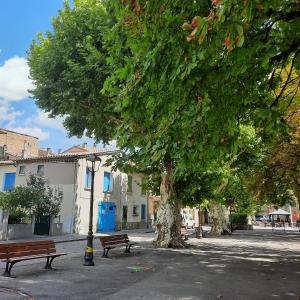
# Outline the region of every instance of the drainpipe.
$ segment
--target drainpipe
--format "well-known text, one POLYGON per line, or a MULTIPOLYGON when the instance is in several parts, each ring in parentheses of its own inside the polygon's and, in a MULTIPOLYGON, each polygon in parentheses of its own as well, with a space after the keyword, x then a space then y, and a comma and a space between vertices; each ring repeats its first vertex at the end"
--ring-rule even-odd
POLYGON ((70 233, 74 233, 75 229, 75 211, 77 198, 78 180, 78 162, 79 161, 75 160, 74 165, 74 179, 73 181, 74 185, 74 189, 73 194, 74 192, 73 199, 72 216, 70 224, 70 233))

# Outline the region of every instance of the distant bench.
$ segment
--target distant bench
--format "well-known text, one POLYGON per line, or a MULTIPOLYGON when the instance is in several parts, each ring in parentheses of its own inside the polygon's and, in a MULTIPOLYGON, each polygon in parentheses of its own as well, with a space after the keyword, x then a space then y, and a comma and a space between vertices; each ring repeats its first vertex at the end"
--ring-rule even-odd
MULTIPOLYGON (((185 226, 182 226, 180 230, 181 236, 181 237, 185 239, 183 240, 188 240, 189 236, 195 234, 193 233, 188 233, 188 232, 185 226)), ((202 226, 200 226, 200 237, 206 237, 209 232, 209 230, 203 230, 202 226)), ((197 234, 196 232, 196 236, 197 238, 197 234)))
POLYGON ((36 241, 28 242, 14 243, 0 244, 0 259, 6 263, 6 267, 3 276, 11 277, 11 270, 14 265, 19 262, 29 260, 45 258, 47 259, 45 269, 52 269, 52 263, 55 258, 61 256, 66 255, 66 253, 56 253, 55 245, 53 240, 49 240, 45 241, 36 241))
POLYGON ((188 240, 189 236, 190 235, 193 233, 188 233, 187 229, 185 228, 187 227, 182 226, 180 230, 181 236, 183 238, 185 239, 183 240, 188 240))
POLYGON ((121 234, 121 235, 101 236, 99 237, 103 248, 103 253, 102 257, 108 257, 108 253, 111 249, 119 247, 126 247, 125 249, 125 253, 130 253, 130 248, 135 244, 134 242, 130 242, 127 234, 121 234))

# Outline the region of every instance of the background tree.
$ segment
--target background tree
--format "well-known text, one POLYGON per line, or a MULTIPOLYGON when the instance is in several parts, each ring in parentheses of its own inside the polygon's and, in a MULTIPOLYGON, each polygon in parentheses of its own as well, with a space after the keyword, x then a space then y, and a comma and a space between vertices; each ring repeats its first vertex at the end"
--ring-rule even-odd
POLYGON ((107 61, 107 52, 103 46, 103 36, 110 22, 100 1, 96 0, 76 0, 72 9, 66 0, 63 8, 59 11, 59 15, 52 21, 53 31, 48 31, 45 35, 39 34, 38 39, 33 41, 29 52, 28 59, 30 67, 30 74, 36 86, 31 92, 39 107, 48 112, 53 116, 65 116, 64 126, 68 129, 70 135, 81 136, 85 134, 98 140, 100 139, 106 142, 112 139, 115 126, 118 121, 113 104, 108 96, 101 93, 104 81, 110 73, 107 61))
POLYGON ((27 183, 27 187, 23 187, 30 189, 35 192, 35 197, 32 206, 32 212, 36 215, 43 215, 57 217, 61 209, 63 198, 63 192, 57 187, 50 187, 47 183, 46 178, 36 176, 30 173, 27 183))

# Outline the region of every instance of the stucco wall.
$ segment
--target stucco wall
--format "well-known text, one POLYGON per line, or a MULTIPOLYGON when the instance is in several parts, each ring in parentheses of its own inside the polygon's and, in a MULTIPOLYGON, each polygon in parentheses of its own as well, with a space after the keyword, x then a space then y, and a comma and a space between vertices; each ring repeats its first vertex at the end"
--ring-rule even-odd
MULTIPOLYGON (((141 205, 144 204, 146 205, 146 220, 144 221, 147 221, 147 210, 148 212, 147 205, 147 197, 146 195, 142 195, 141 187, 142 181, 142 177, 137 174, 132 174, 131 176, 133 177, 132 182, 132 192, 127 192, 126 195, 126 200, 124 204, 125 206, 126 204, 128 208, 127 221, 128 223, 135 222, 140 222, 141 220, 141 205), (137 212, 137 216, 133 216, 133 208, 134 206, 138 206, 137 212)), ((126 182, 127 180, 127 174, 126 176, 126 182)))
MULTIPOLYGON (((137 173, 133 175, 132 192, 127 194, 127 174, 117 171, 112 171, 110 167, 105 167, 105 162, 108 157, 105 156, 100 158, 102 159, 101 166, 95 175, 94 197, 93 216, 93 231, 97 232, 98 212, 98 204, 102 201, 107 201, 114 202, 116 206, 115 221, 118 229, 121 226, 123 209, 123 205, 127 205, 128 209, 127 222, 132 223, 141 222, 141 204, 146 204, 146 222, 147 220, 147 195, 141 195, 141 177, 137 173), (106 193, 103 192, 104 182, 104 172, 106 171, 113 174, 113 188, 112 192, 106 193), (138 216, 133 216, 132 212, 134 204, 135 205, 139 206, 138 211, 138 216)), ((76 208, 76 232, 82 234, 86 234, 88 230, 90 195, 90 190, 85 189, 85 180, 87 163, 85 159, 80 159, 78 168, 77 195, 78 195, 75 206, 76 208)), ((97 162, 96 169, 98 168, 97 162)))
MULTIPOLYGON (((63 232, 68 233, 74 232, 81 234, 87 234, 88 230, 90 198, 90 190, 85 188, 85 182, 87 162, 84 157, 77 162, 50 162, 18 163, 17 168, 16 185, 26 185, 26 180, 30 173, 36 174, 38 165, 44 165, 44 174, 49 186, 58 187, 63 190, 64 196, 63 203, 60 215, 60 222, 63 223, 63 232), (26 171, 25 175, 19 175, 19 166, 26 165, 26 171)), ((124 204, 128 207, 127 221, 130 227, 139 227, 136 224, 141 222, 141 204, 146 204, 146 218, 145 222, 147 222, 147 196, 141 194, 141 176, 137 174, 133 174, 132 187, 132 192, 127 194, 127 174, 117 171, 112 171, 110 167, 104 167, 107 157, 103 156, 100 168, 96 164, 95 182, 93 216, 93 231, 97 232, 98 214, 98 204, 102 201, 107 201, 114 202, 116 206, 115 217, 117 228, 121 228, 123 209, 124 204), (113 190, 108 193, 104 193, 104 172, 106 171, 113 174, 113 190), (133 205, 138 206, 137 215, 133 216, 133 205)))
POLYGON ((34 163, 22 163, 17 165, 16 185, 26 185, 26 181, 30 173, 36 175, 38 165, 44 165, 44 174, 48 184, 52 187, 57 187, 63 191, 63 201, 60 213, 60 222, 63 223, 63 233, 73 233, 74 208, 74 204, 76 193, 75 183, 76 181, 76 163, 72 162, 36 162, 34 163), (26 167, 25 175, 19 175, 19 166, 23 165, 27 166, 26 167))

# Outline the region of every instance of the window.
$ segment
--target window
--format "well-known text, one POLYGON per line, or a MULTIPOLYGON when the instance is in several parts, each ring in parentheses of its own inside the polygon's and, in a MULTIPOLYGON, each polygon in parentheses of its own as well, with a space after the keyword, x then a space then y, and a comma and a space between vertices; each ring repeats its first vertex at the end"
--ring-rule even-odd
POLYGON ((38 165, 37 170, 37 175, 40 176, 44 176, 44 165, 38 165))
POLYGON ((112 173, 108 172, 104 172, 104 180, 103 191, 106 192, 112 192, 113 188, 113 178, 112 173))
POLYGON ((16 173, 5 173, 4 175, 3 190, 4 192, 8 192, 12 190, 13 190, 13 189, 15 185, 15 183, 16 173))
POLYGON ((4 146, 0 146, 0 157, 3 157, 5 155, 5 151, 4 146))
POLYGON ((132 191, 132 176, 130 175, 128 175, 127 189, 128 190, 126 191, 131 193, 132 191))
POLYGON ((127 222, 127 206, 123 206, 122 220, 126 222, 127 222))
POLYGON ((147 205, 143 204, 141 206, 141 220, 146 220, 146 206, 147 205))
POLYGON ((19 169, 19 175, 25 175, 26 166, 20 166, 19 169))
POLYGON ((141 195, 146 195, 147 189, 147 180, 146 178, 142 178, 141 187, 141 195))
POLYGON ((138 216, 138 206, 134 205, 136 206, 133 206, 133 216, 138 216))
POLYGON ((85 189, 91 189, 92 175, 92 174, 91 170, 87 167, 86 168, 85 184, 85 189))

